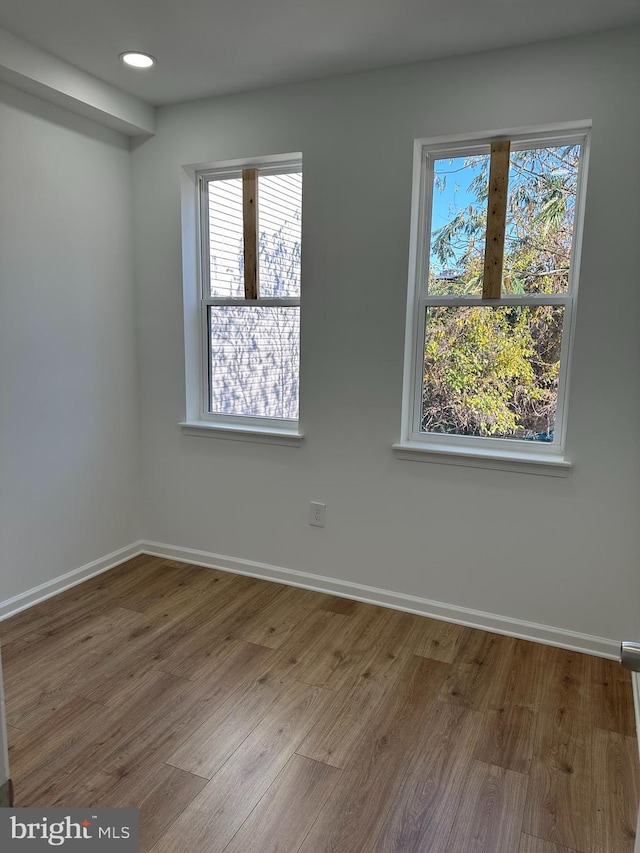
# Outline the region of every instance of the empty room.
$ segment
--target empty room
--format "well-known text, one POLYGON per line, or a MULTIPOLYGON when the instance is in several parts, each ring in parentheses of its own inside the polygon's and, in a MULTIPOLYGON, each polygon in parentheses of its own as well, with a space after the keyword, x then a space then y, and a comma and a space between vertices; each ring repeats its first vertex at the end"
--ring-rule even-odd
POLYGON ((205 2, 201 0, 0 0, 0 849, 92 849, 176 853, 636 853, 640 776, 636 720, 640 663, 640 256, 640 6, 637 1, 389 0, 205 2))

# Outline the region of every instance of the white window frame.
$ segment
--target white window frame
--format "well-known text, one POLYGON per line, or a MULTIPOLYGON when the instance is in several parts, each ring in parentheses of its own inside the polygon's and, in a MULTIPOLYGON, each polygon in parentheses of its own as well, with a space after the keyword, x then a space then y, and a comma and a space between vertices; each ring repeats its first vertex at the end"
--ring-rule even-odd
POLYGON ((502 130, 486 133, 415 140, 414 163, 402 412, 400 441, 392 446, 400 458, 422 461, 446 462, 564 476, 572 463, 565 455, 569 377, 574 334, 589 155, 590 123, 582 121, 558 125, 502 130), (490 299, 466 296, 430 296, 427 291, 433 194, 433 163, 435 159, 490 153, 491 141, 509 138, 512 152, 535 147, 577 144, 582 145, 578 174, 573 237, 567 294, 528 294, 490 299), (553 442, 536 443, 526 440, 430 433, 420 430, 424 353, 424 327, 427 308, 431 306, 509 306, 562 305, 564 309, 556 423, 553 442))
MULTIPOLYGON (((182 204, 183 216, 183 263, 185 331, 186 417, 180 424, 184 433, 191 435, 211 435, 217 437, 297 446, 304 436, 300 429, 299 420, 222 414, 209 412, 210 357, 209 352, 209 306, 243 304, 249 301, 239 297, 210 297, 209 228, 206 184, 213 179, 241 177, 244 169, 256 168, 262 176, 302 171, 302 153, 293 153, 189 166, 183 168, 182 204)), ((251 306, 300 306, 300 298, 265 298, 250 299, 251 306)))

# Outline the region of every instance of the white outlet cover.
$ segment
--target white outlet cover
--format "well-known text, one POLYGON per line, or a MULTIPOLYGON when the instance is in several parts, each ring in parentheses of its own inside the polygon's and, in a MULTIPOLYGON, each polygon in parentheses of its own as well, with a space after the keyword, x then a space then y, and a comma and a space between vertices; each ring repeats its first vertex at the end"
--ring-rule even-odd
POLYGON ((309 512, 309 524, 313 526, 323 527, 325 526, 326 504, 317 502, 311 502, 309 512))

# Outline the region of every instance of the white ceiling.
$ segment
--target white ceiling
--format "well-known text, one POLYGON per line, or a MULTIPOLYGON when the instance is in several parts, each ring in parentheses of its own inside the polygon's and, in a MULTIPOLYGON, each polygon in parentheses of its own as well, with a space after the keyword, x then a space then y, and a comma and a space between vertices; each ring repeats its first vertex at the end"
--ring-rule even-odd
POLYGON ((148 102, 159 104, 313 78, 529 42, 640 22, 640 0, 54 0, 0 0, 0 26, 90 73, 148 102), (146 72, 124 68, 117 55, 131 48, 148 52, 158 58, 158 66, 146 72))

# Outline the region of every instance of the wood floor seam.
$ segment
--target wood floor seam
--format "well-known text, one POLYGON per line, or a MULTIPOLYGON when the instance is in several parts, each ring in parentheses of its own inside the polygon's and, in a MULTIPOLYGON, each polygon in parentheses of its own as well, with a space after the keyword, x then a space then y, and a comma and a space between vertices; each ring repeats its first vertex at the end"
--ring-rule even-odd
MULTIPOLYGON (((490 762, 484 761, 481 759, 473 759, 481 764, 483 764, 491 768, 503 770, 507 769, 500 765, 494 764, 490 762)), ((511 773, 515 773, 528 779, 530 774, 519 771, 510 770, 511 773)))
POLYGON ((532 839, 541 844, 539 848, 540 853, 545 853, 545 849, 549 853, 575 853, 589 853, 589 850, 579 850, 575 848, 560 847, 541 838, 532 834, 521 832, 522 837, 532 839))
POLYGON ((167 767, 174 769, 178 769, 183 771, 182 772, 188 773, 193 776, 203 780, 203 781, 208 782, 212 780, 208 777, 200 775, 192 771, 185 771, 180 768, 176 767, 176 765, 172 765, 168 759, 165 759, 162 763, 167 767))

